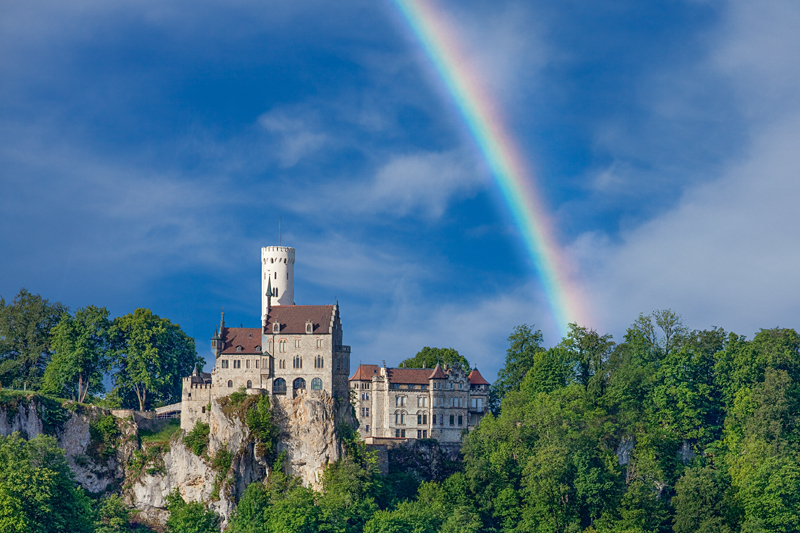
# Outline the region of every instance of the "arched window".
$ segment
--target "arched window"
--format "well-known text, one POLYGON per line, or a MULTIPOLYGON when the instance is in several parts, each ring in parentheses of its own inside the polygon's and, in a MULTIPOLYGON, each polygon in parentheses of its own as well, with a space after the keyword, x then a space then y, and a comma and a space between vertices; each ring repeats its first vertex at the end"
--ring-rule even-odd
POLYGON ((297 355, 293 357, 293 368, 297 369, 301 369, 303 367, 302 362, 302 357, 298 355, 297 355))
POLYGON ((306 388, 306 383, 304 379, 302 378, 296 378, 293 383, 293 387, 295 390, 304 389, 306 388))
POLYGON ((319 378, 314 378, 311 383, 311 389, 314 390, 322 390, 322 380, 319 378))
POLYGON ((287 344, 287 343, 286 339, 283 339, 279 341, 279 352, 284 353, 286 352, 287 344))
POLYGON ((286 394, 287 389, 286 386, 286 381, 282 378, 276 378, 273 383, 273 394, 286 394))
POLYGON ((252 382, 253 381, 249 380, 247 382, 247 387, 248 389, 252 388, 252 382))
POLYGON ((315 368, 323 368, 324 366, 324 357, 318 354, 315 358, 315 368))
POLYGON ((227 385, 230 389, 231 388, 233 387, 233 383, 232 380, 228 380, 227 385))

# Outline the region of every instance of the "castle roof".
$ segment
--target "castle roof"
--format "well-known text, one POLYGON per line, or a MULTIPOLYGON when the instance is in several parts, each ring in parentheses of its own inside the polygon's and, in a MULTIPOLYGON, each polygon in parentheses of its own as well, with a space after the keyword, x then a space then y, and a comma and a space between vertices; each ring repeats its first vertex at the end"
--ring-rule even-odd
POLYGON ((446 379, 447 377, 445 373, 442 369, 440 365, 440 364, 437 363, 436 368, 435 366, 433 373, 430 375, 429 379, 446 379))
POLYGON ((485 380, 476 367, 470 373, 468 377, 469 381, 471 385, 489 385, 489 382, 485 380))
POLYGON ((427 384, 432 372, 430 369, 408 368, 392 368, 387 369, 388 381, 392 383, 413 384, 427 384))
POLYGON ((371 380, 373 375, 377 375, 379 372, 379 365, 364 364, 360 364, 356 371, 350 379, 350 381, 367 381, 371 380))
POLYGON ((280 334, 305 334, 307 321, 313 323, 313 334, 330 334, 335 305, 288 305, 284 306, 269 306, 264 333, 273 334, 273 324, 277 322, 280 326, 280 334))
POLYGON ((261 354, 262 337, 260 328, 235 328, 223 327, 220 333, 220 337, 224 344, 223 354, 232 354, 236 353, 247 354, 261 354), (236 348, 241 346, 241 350, 236 348))

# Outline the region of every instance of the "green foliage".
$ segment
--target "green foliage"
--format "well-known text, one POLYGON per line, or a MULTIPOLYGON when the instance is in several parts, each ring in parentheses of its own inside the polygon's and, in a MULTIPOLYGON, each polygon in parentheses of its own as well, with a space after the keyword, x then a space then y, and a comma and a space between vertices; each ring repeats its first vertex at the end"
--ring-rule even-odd
POLYGON ((0 382, 3 386, 21 389, 38 389, 43 375, 51 357, 51 329, 57 325, 67 308, 58 302, 52 303, 38 295, 30 293, 23 287, 11 303, 6 303, 5 299, 0 296, 0 382))
POLYGON ((133 531, 130 522, 135 513, 127 507, 121 497, 117 495, 111 495, 100 500, 95 504, 96 510, 95 514, 94 529, 95 533, 127 533, 133 531))
POLYGON ((110 414, 97 420, 90 422, 89 430, 90 430, 91 443, 89 449, 92 454, 96 457, 105 459, 114 455, 116 451, 116 442, 121 434, 117 426, 116 417, 110 414))
POLYGON ((212 499, 219 499, 219 491, 231 467, 233 459, 233 454, 225 447, 221 447, 217 452, 212 459, 211 464, 212 468, 216 473, 211 495, 212 499))
POLYGON ((279 427, 273 423, 270 401, 268 396, 262 395, 247 412, 245 421, 251 435, 256 441, 256 453, 260 456, 271 460, 276 452, 277 448, 277 439, 279 435, 279 427))
POLYGON ((522 325, 516 327, 508 339, 510 345, 506 355, 505 365, 498 374, 498 378, 491 387, 497 400, 501 400, 505 395, 519 387, 528 372, 534 365, 535 354, 544 350, 541 345, 543 338, 540 330, 533 330, 532 326, 522 325))
POLYGON ((180 420, 175 419, 171 419, 159 429, 154 431, 139 429, 139 435, 140 440, 143 444, 147 443, 158 444, 168 444, 172 438, 180 429, 180 420))
POLYGON ((219 533, 219 518, 213 511, 207 510, 201 502, 185 502, 176 488, 167 498, 167 508, 170 514, 166 523, 169 533, 219 533))
POLYGON ((90 533, 93 529, 90 519, 91 509, 89 501, 80 489, 75 487, 73 476, 64 457, 64 451, 58 447, 56 440, 50 436, 40 435, 27 442, 16 433, 9 437, 0 437, 0 531, 35 533, 90 533))
POLYGON ((453 366, 458 365, 463 369, 468 371, 471 367, 467 359, 452 348, 439 348, 425 347, 416 354, 416 355, 401 362, 401 366, 408 368, 434 368, 437 364, 453 366))
POLYGON ((184 436, 183 441, 184 445, 191 449, 196 456, 202 456, 205 452, 208 446, 209 440, 210 428, 209 424, 202 422, 198 420, 193 429, 184 436))
POLYGON ((58 323, 52 330, 52 347, 54 354, 44 374, 42 391, 54 395, 71 398, 79 402, 84 402, 90 393, 96 394, 104 391, 103 374, 110 362, 111 348, 108 332, 111 324, 108 318, 109 314, 106 308, 89 307, 77 310, 74 317, 65 312, 58 323))
POLYGON ((175 324, 154 314, 149 309, 137 309, 134 313, 115 318, 109 333, 115 348, 115 371, 112 377, 114 382, 113 395, 120 399, 123 406, 145 410, 156 403, 167 404, 180 400, 182 378, 189 375, 203 360, 196 353, 193 339, 189 337, 175 324))

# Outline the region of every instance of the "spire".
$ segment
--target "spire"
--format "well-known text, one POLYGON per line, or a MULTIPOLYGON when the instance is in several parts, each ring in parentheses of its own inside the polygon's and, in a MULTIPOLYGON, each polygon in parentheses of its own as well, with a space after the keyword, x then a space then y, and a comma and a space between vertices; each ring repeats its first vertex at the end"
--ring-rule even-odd
POLYGON ((225 327, 224 318, 224 309, 223 307, 221 314, 221 319, 220 332, 220 334, 225 327))

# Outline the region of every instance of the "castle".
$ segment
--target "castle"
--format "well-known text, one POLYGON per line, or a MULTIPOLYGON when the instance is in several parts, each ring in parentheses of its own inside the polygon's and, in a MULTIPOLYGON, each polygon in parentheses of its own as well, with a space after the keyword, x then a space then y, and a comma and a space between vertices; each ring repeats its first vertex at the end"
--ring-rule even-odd
POLYGON ((342 344, 342 328, 338 305, 296 305, 294 301, 294 277, 295 249, 290 247, 272 246, 261 249, 262 312, 260 328, 228 327, 222 312, 220 325, 211 340, 211 349, 215 356, 215 365, 211 373, 197 371, 184 378, 180 408, 182 429, 191 430, 197 421, 208 422, 210 402, 243 388, 250 394, 268 394, 275 398, 294 397, 302 394, 323 395, 350 400, 354 405, 361 435, 369 441, 379 438, 407 439, 412 438, 436 438, 443 442, 459 442, 463 431, 473 428, 487 410, 489 385, 475 368, 468 376, 459 367, 426 369, 390 368, 362 364, 350 379, 350 347, 342 344))

